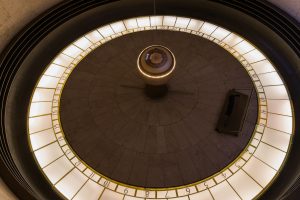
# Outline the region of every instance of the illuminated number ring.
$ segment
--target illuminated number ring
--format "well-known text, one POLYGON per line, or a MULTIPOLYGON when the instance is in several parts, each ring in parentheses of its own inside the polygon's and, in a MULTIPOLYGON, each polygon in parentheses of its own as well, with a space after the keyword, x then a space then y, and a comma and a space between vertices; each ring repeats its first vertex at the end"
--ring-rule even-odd
POLYGON ((28 136, 30 146, 39 167, 51 185, 66 199, 134 200, 153 199, 195 200, 202 199, 253 199, 261 195, 274 180, 282 168, 288 154, 294 132, 294 117, 291 100, 286 87, 273 65, 258 49, 249 42, 236 34, 216 25, 196 19, 172 16, 148 16, 128 19, 106 25, 88 33, 68 46, 53 59, 40 78, 36 86, 31 99, 28 115, 28 136), (242 65, 248 73, 256 89, 259 109, 257 123, 251 139, 247 146, 235 160, 222 170, 212 176, 198 182, 180 187, 164 188, 140 188, 117 182, 95 171, 80 159, 67 143, 60 122, 59 105, 63 87, 72 71, 81 60, 94 49, 115 38, 131 33, 148 30, 165 30, 185 32, 205 38, 217 44, 232 54, 242 65))

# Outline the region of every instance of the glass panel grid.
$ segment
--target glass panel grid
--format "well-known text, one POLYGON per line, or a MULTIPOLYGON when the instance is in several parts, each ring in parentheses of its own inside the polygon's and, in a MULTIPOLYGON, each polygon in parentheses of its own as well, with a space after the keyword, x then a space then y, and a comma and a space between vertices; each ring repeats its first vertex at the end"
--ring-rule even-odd
POLYGON ((129 19, 109 24, 87 34, 70 45, 53 60, 41 78, 33 94, 31 107, 43 104, 34 104, 34 102, 49 101, 53 104, 52 110, 53 114, 49 115, 34 117, 30 114, 28 120, 28 131, 31 147, 35 150, 34 154, 50 183, 59 182, 53 186, 66 198, 83 199, 93 191, 96 195, 88 198, 109 199, 198 199, 248 199, 259 195, 261 191, 257 185, 267 186, 275 177, 283 163, 291 141, 290 136, 293 132, 292 110, 288 111, 289 116, 281 116, 283 110, 291 105, 286 87, 271 63, 265 58, 263 54, 250 43, 241 37, 221 27, 200 20, 173 16, 148 16, 129 19), (91 168, 78 158, 76 154, 68 145, 64 138, 62 129, 59 120, 59 101, 63 86, 72 71, 80 61, 94 49, 111 40, 125 34, 155 29, 190 32, 190 33, 210 40, 231 53, 244 67, 253 81, 259 98, 259 119, 251 141, 238 158, 221 172, 199 182, 178 188, 157 189, 153 188, 139 188, 116 182, 103 176, 91 168), (284 108, 275 110, 273 100, 286 100, 284 108), (265 126, 282 131, 276 136, 271 135, 269 129, 265 126), (233 183, 245 179, 241 177, 246 177, 248 181, 239 186, 233 183), (47 130, 54 130, 55 136, 42 133, 47 130), (282 134, 288 133, 288 137, 280 144, 282 134), (267 175, 261 176, 258 172, 257 168, 261 169, 267 175), (244 191, 246 186, 254 188, 250 191, 244 191), (73 184, 73 180, 79 181, 73 184), (59 170, 54 173, 54 169, 59 170), (266 114, 273 111, 277 112, 266 114))

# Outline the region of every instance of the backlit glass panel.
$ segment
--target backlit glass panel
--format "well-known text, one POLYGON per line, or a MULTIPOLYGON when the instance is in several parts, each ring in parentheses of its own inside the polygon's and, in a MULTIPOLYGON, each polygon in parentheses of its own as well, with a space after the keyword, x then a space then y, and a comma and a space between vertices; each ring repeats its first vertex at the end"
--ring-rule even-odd
POLYGON ((286 86, 275 68, 259 49, 240 36, 214 24, 200 20, 183 17, 169 16, 144 16, 124 20, 105 25, 82 36, 68 46, 50 62, 45 71, 38 82, 33 94, 28 115, 28 131, 31 148, 39 166, 53 187, 67 199, 133 200, 146 199, 167 199, 188 200, 227 199, 231 200, 238 199, 252 199, 259 195, 274 179, 281 169, 289 149, 293 132, 293 115, 291 103, 286 86), (260 111, 257 124, 253 133, 254 135, 249 144, 237 159, 223 170, 204 180, 178 188, 166 188, 162 189, 148 188, 140 188, 120 183, 102 176, 101 172, 96 172, 81 160, 67 143, 59 119, 59 102, 63 87, 71 73, 78 63, 94 49, 117 37, 139 31, 146 31, 150 29, 177 31, 187 32, 212 41, 232 54, 244 67, 251 78, 256 89, 259 100, 258 104, 260 111))

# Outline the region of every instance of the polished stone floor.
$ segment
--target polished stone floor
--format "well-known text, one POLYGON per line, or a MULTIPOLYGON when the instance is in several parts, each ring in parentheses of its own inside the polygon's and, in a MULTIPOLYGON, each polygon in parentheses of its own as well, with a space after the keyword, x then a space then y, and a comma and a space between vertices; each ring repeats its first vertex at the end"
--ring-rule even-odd
POLYGON ((208 177, 224 168, 238 156, 247 144, 252 134, 257 118, 257 99, 250 78, 237 60, 226 51, 210 41, 190 34, 167 31, 148 31, 127 35, 113 40, 98 48, 84 59, 72 73, 63 91, 61 106, 61 121, 66 136, 70 144, 77 154, 89 165, 99 172, 117 181, 137 186, 148 187, 169 187, 192 183, 208 177), (152 44, 159 44, 170 48, 175 55, 177 63, 174 75, 168 84, 169 90, 168 94, 162 98, 152 99, 146 96, 143 89, 144 83, 137 73, 136 61, 141 50, 152 44), (215 129, 227 92, 233 88, 252 97, 250 102, 245 123, 240 137, 216 133, 215 129))

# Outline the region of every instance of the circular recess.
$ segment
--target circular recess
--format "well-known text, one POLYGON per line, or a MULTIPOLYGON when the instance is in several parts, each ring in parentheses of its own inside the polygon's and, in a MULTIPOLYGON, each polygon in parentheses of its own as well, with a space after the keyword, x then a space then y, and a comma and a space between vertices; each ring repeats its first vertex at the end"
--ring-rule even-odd
POLYGON ((202 180, 220 171, 235 159, 247 145, 254 130, 257 119, 257 100, 252 81, 240 63, 226 51, 208 40, 186 33, 155 30, 135 33, 117 38, 96 49, 82 60, 70 76, 62 93, 60 108, 60 116, 63 129, 67 140, 79 157, 95 170, 116 181, 136 186, 150 188, 180 186, 202 180), (171 47, 177 58, 177 66, 173 76, 167 83, 169 89, 165 96, 158 98, 149 97, 144 91, 145 87, 144 78, 140 77, 134 59, 142 47, 150 43, 159 43, 171 47), (252 97, 244 125, 239 137, 219 133, 215 131, 217 122, 223 106, 227 92, 233 88, 252 97), (189 51, 185 51, 187 47, 192 45, 189 51))
POLYGON ((132 199, 164 199, 168 198, 181 199, 199 199, 207 197, 217 199, 252 199, 258 197, 274 180, 282 168, 289 151, 294 131, 294 115, 292 111, 292 104, 286 87, 272 63, 252 44, 238 35, 223 28, 207 22, 195 19, 172 16, 148 16, 122 20, 99 28, 86 34, 66 47, 47 67, 37 84, 32 96, 28 118, 28 130, 29 140, 33 153, 40 168, 54 188, 62 194, 67 199, 132 199), (250 142, 236 159, 223 169, 208 178, 191 184, 178 187, 152 188, 137 187, 115 181, 96 171, 88 165, 75 153, 66 140, 60 121, 60 100, 63 88, 71 72, 85 56, 98 47, 115 38, 134 32, 153 30, 160 30, 181 31, 205 38, 225 49, 240 62, 249 75, 255 87, 257 93, 259 110, 257 123, 250 142))

